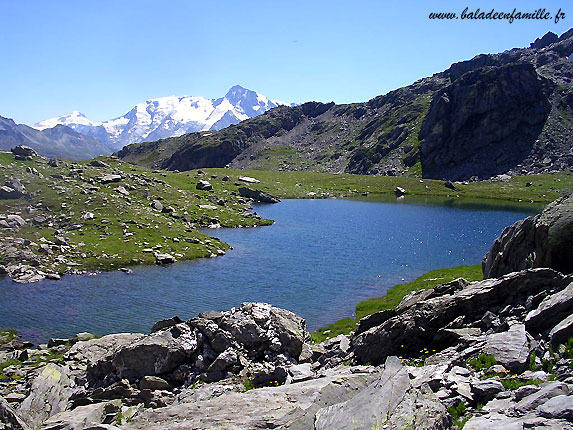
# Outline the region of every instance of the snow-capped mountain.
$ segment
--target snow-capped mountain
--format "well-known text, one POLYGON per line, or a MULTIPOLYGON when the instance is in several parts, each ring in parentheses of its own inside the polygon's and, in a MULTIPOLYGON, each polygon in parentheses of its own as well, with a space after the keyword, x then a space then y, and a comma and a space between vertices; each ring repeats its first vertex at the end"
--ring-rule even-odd
POLYGON ((66 125, 79 133, 94 137, 118 150, 128 144, 154 140, 182 135, 186 133, 210 130, 218 130, 246 119, 257 116, 272 108, 286 103, 271 100, 255 91, 249 90, 237 85, 231 88, 224 97, 216 99, 189 96, 177 97, 176 96, 153 99, 138 104, 123 116, 103 122, 94 122, 85 117, 81 112, 75 111, 67 115, 42 121, 32 126, 38 130, 42 130, 60 125, 66 125))

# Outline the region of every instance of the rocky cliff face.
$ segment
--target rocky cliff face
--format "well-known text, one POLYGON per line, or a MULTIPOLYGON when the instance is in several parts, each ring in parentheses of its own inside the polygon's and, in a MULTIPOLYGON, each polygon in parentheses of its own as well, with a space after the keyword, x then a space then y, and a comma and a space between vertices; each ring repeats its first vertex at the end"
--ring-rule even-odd
POLYGON ((573 166, 572 144, 573 124, 573 92, 570 87, 573 77, 573 30, 558 37, 548 37, 528 48, 511 50, 499 54, 483 55, 452 65, 449 69, 367 102, 344 105, 309 103, 294 108, 280 107, 219 132, 191 134, 150 144, 130 145, 118 154, 126 160, 148 166, 179 170, 206 167, 260 168, 274 170, 306 170, 381 175, 417 174, 427 178, 455 180, 490 177, 501 173, 520 174, 567 170, 573 166))
POLYGON ((508 171, 524 160, 530 153, 547 120, 551 107, 548 97, 554 86, 551 81, 540 77, 532 64, 512 65, 474 70, 463 75, 434 97, 419 134, 421 142, 420 150, 424 176, 432 178, 447 178, 451 180, 463 180, 471 177, 488 178, 508 171))

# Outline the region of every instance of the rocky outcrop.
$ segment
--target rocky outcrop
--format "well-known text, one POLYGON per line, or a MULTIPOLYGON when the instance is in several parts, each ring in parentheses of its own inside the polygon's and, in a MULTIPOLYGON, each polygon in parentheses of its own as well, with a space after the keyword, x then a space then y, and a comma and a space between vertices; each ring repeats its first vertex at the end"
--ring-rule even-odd
POLYGON ((544 267, 549 267, 566 274, 573 273, 573 255, 571 251, 573 247, 573 196, 568 196, 557 200, 546 207, 541 214, 521 220, 506 228, 500 236, 495 240, 482 265, 485 278, 492 278, 501 276, 508 273, 529 268, 544 267))
POLYGON ((519 396, 519 390, 509 397, 496 399, 485 405, 480 414, 470 419, 463 428, 473 430, 490 429, 510 429, 541 428, 551 430, 562 430, 573 429, 571 422, 571 407, 573 400, 570 386, 561 382, 549 382, 544 384, 540 388, 532 387, 524 397, 519 396))
MULTIPOLYGON (((411 354, 430 347, 447 347, 458 342, 463 333, 447 330, 456 330, 465 327, 479 328, 478 335, 486 334, 480 330, 485 327, 481 320, 487 311, 493 314, 492 319, 497 318, 491 310, 505 311, 500 315, 504 321, 514 314, 522 315, 521 320, 525 319, 525 305, 528 299, 537 306, 547 291, 563 289, 569 282, 563 275, 550 269, 534 269, 510 274, 498 279, 490 279, 474 283, 456 291, 457 285, 444 286, 439 290, 435 289, 421 292, 411 297, 406 297, 397 309, 397 315, 386 320, 381 324, 355 336, 352 341, 355 356, 361 362, 382 363, 389 355, 411 354)), ((504 323, 498 322, 498 329, 503 330, 504 323)), ((510 333, 507 338, 512 338, 510 333)))
POLYGON ((267 379, 286 379, 286 366, 296 364, 303 351, 303 346, 308 339, 303 319, 290 312, 261 303, 245 303, 240 308, 221 313, 216 312, 204 313, 194 319, 163 328, 120 347, 115 351, 88 366, 88 378, 93 387, 107 386, 122 379, 135 382, 146 376, 159 376, 176 385, 190 381, 217 381, 246 370, 261 380, 260 385, 266 385, 267 379))
POLYGON ((265 203, 279 203, 280 199, 260 190, 255 190, 245 187, 240 187, 238 190, 240 195, 247 198, 252 199, 256 202, 265 203))
MULTIPOLYGON (((471 428, 496 428, 497 422, 509 427, 534 423, 545 428, 568 428, 573 397, 572 359, 564 352, 550 352, 550 334, 558 325, 533 323, 531 330, 523 321, 566 303, 572 280, 550 269, 532 269, 470 284, 460 280, 405 297, 397 309, 369 317, 351 339, 343 334, 320 345, 308 346, 304 320, 290 312, 260 303, 248 303, 226 312, 206 312, 184 323, 177 317, 157 323, 150 335, 120 334, 76 342, 65 355, 62 365, 49 364, 27 373, 8 368, 5 374, 23 376, 16 390, 26 393, 6 397, 22 404, 13 408, 0 398, 0 415, 3 423, 14 422, 13 428, 53 430, 185 428, 212 429, 223 423, 231 428, 336 429, 408 428, 440 430, 454 428, 448 408, 463 403, 470 412, 480 404, 486 406, 466 417, 471 428), (536 356, 552 363, 554 382, 543 382, 551 376, 543 370, 527 370, 536 356), (490 354, 493 366, 481 368, 475 364, 483 354, 490 354), (536 383, 516 389, 505 383, 530 380, 536 383), (382 363, 378 366, 353 364, 353 360, 382 363)), ((23 357, 36 354, 31 348, 22 353, 17 344, 9 355, 23 357)), ((70 340, 51 340, 51 348, 65 348, 70 340)), ((554 345, 554 351, 564 351, 563 346, 554 345)))

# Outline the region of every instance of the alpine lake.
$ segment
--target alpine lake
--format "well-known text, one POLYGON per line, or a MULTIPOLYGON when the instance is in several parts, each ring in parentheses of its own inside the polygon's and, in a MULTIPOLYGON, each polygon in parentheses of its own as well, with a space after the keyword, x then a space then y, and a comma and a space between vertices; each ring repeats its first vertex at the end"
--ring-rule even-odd
POLYGON ((231 244, 233 249, 220 257, 181 262, 166 266, 137 266, 130 275, 119 271, 84 275, 66 275, 59 281, 46 280, 35 284, 15 284, 7 277, 0 279, 0 327, 16 329, 23 338, 35 342, 46 342, 49 337, 70 337, 77 333, 86 331, 100 335, 118 332, 148 332, 156 321, 177 315, 186 320, 206 310, 226 310, 243 302, 260 301, 291 310, 307 319, 307 330, 312 331, 341 318, 352 316, 356 304, 361 300, 383 296, 392 285, 410 281, 433 269, 480 264, 495 238, 513 222, 540 211, 541 205, 509 203, 498 201, 447 199, 409 196, 400 200, 389 196, 358 199, 326 199, 284 200, 278 204, 255 205, 255 210, 261 216, 275 221, 273 226, 211 230, 205 232, 231 244))

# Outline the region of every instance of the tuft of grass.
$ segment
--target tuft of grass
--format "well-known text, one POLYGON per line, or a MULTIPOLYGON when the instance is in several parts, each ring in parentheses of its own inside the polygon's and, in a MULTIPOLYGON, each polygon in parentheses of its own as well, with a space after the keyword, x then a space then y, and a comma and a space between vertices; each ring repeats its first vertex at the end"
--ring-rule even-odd
POLYGON ((345 318, 337 321, 312 333, 311 336, 314 342, 318 343, 341 334, 349 334, 355 330, 361 318, 383 310, 392 309, 396 307, 406 295, 414 291, 429 289, 435 287, 436 285, 446 283, 461 277, 471 281, 476 281, 484 279, 480 264, 475 266, 462 266, 451 268, 434 270, 427 273, 410 282, 403 284, 399 284, 389 289, 384 297, 375 298, 360 302, 356 305, 355 318, 345 318))
POLYGON ((493 366, 497 364, 496 359, 491 355, 481 353, 477 358, 469 360, 468 363, 477 371, 486 370, 493 366))
POLYGON ((8 330, 0 330, 0 345, 6 344, 10 342, 16 338, 17 334, 16 330, 10 329, 8 330))
POLYGON ((570 337, 565 344, 565 350, 564 355, 568 358, 573 359, 573 337, 570 337))
POLYGON ((454 419, 458 419, 460 418, 466 413, 467 407, 466 403, 462 402, 458 402, 455 406, 452 406, 447 409, 450 414, 454 419))
POLYGON ((22 365, 22 362, 20 360, 16 359, 9 359, 2 362, 0 364, 0 372, 1 374, 4 370, 6 368, 10 366, 18 366, 22 365))
POLYGON ((536 357, 537 359, 535 352, 531 352, 530 356, 529 357, 529 370, 533 371, 537 371, 538 369, 538 367, 536 363, 536 357))
POLYGON ((510 379, 505 379, 501 380, 503 387, 509 390, 515 390, 520 387, 527 385, 539 385, 543 383, 544 381, 532 379, 531 379, 530 379, 508 378, 510 379))
POLYGON ((243 391, 241 392, 246 392, 252 390, 256 388, 251 380, 247 378, 246 377, 243 381, 243 391))

